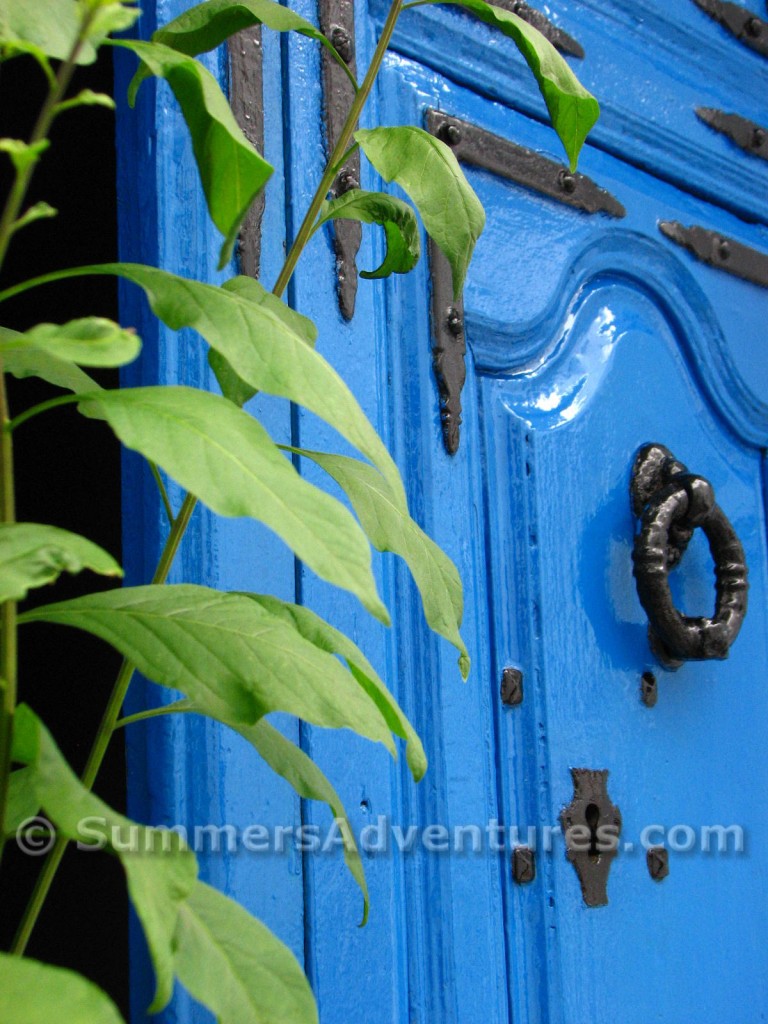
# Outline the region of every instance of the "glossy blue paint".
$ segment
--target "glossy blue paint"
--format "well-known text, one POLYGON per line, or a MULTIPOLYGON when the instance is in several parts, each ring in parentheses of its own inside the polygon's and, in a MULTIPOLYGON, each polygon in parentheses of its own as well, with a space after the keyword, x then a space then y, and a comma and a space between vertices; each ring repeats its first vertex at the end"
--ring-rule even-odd
MULTIPOLYGON (((768 422, 768 370, 762 347, 768 292, 702 265, 659 235, 658 220, 700 223, 768 252, 766 168, 696 121, 693 106, 720 106, 765 123, 766 66, 688 2, 559 0, 551 15, 587 49, 578 73, 602 100, 605 114, 579 167, 625 204, 625 220, 585 215, 475 169, 467 172, 489 215, 464 291, 468 352, 461 448, 451 459, 442 448, 430 349, 428 267, 381 284, 361 281, 354 321, 347 325, 336 311, 333 252, 327 233, 314 237, 290 289, 291 301, 319 324, 321 350, 345 375, 402 467, 413 514, 457 562, 467 590, 464 635, 474 660, 470 682, 461 686, 453 651, 429 635, 408 573, 386 558, 376 562, 383 594, 393 612, 393 631, 377 626, 349 599, 294 566, 275 542, 244 524, 199 515, 185 548, 179 576, 297 596, 361 643, 424 737, 431 768, 419 787, 383 751, 351 736, 285 724, 332 778, 358 832, 369 825, 477 827, 482 852, 427 853, 423 847, 366 854, 372 918, 359 930, 360 897, 337 855, 208 856, 203 870, 272 925, 303 958, 326 1024, 355 1020, 365 1024, 554 1024, 763 1021, 768 1003, 765 906, 768 871, 768 787, 764 765, 768 718, 763 692, 768 653, 764 459, 768 422), (728 662, 691 664, 671 675, 653 661, 631 574, 632 521, 627 488, 635 451, 648 440, 665 443, 695 472, 708 477, 746 547, 752 586, 747 620, 728 662), (537 881, 520 887, 511 880, 509 853, 488 850, 493 825, 551 828, 572 795, 570 767, 608 768, 610 796, 623 812, 622 850, 611 868, 608 907, 587 909, 560 839, 537 853, 537 881), (652 882, 639 841, 644 826, 741 825, 747 838, 744 855, 671 851, 669 878, 652 882), (501 706, 498 683, 507 664, 523 668, 526 698, 517 709, 501 706), (650 710, 638 698, 644 671, 657 674, 660 701, 650 710)), ((559 150, 532 86, 511 46, 454 11, 423 8, 405 15, 365 122, 421 124, 426 107, 438 107, 553 157, 559 150)), ((215 728, 187 723, 134 727, 132 809, 156 820, 329 825, 324 809, 302 806, 243 749, 215 728)), ((129 114, 122 117, 124 194, 136 198, 124 212, 125 256, 157 260, 168 269, 211 276, 215 251, 178 121, 162 95, 155 106, 144 96, 138 123, 154 139, 149 153, 129 114)), ((319 55, 304 37, 271 43, 267 35, 267 157, 291 165, 284 197, 276 174, 267 203, 264 281, 276 276, 286 212, 290 232, 313 191, 323 163, 319 55)), ((158 546, 159 510, 148 478, 127 462, 127 545, 133 575, 145 573, 158 546)), ((140 380, 206 380, 204 361, 192 347, 152 328, 127 305, 150 347, 140 380)), ((676 598, 686 612, 708 614, 713 601, 709 557, 698 535, 676 574, 676 598)), ((340 448, 338 439, 312 416, 268 407, 272 432, 305 445, 340 448)), ((380 0, 358 7, 358 65, 368 60, 384 10, 380 0)), ((382 238, 366 230, 358 265, 377 266, 382 238)), ((180 999, 164 1019, 188 1022, 208 1019, 180 999)), ((291 5, 314 19, 312 2, 291 5)), ((363 187, 380 186, 364 168, 363 187)), ((147 986, 137 979, 137 1007, 147 986)))

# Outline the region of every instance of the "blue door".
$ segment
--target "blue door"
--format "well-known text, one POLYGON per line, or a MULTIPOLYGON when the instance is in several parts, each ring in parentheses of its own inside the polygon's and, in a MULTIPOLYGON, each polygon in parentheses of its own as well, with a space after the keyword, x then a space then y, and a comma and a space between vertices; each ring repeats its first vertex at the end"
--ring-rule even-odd
MULTIPOLYGON (((359 740, 285 722, 336 784, 364 847, 372 916, 359 928, 360 898, 331 842, 325 852, 302 851, 291 841, 267 854, 211 852, 205 871, 273 927, 303 960, 325 1024, 611 1024, 724 1020, 750 1024, 768 1015, 768 560, 766 556, 764 452, 768 436, 767 288, 740 274, 765 275, 768 171, 757 139, 749 153, 695 114, 696 107, 767 123, 768 63, 693 2, 557 0, 551 20, 579 41, 581 79, 601 100, 603 115, 579 163, 584 180, 562 178, 557 140, 512 48, 454 10, 423 8, 404 16, 374 102, 376 121, 438 126, 447 117, 465 140, 480 133, 504 158, 492 171, 468 147, 456 149, 488 214, 452 335, 466 346, 464 387, 442 393, 433 373, 433 349, 442 332, 438 261, 380 287, 361 282, 351 322, 337 310, 336 260, 329 237, 317 237, 299 269, 290 296, 298 309, 318 322, 322 351, 352 383, 362 404, 387 440, 407 483, 411 510, 455 560, 466 586, 464 632, 474 671, 462 686, 452 651, 427 635, 418 601, 400 567, 383 559, 378 571, 396 628, 389 634, 293 562, 257 529, 201 518, 185 555, 213 584, 295 596, 356 637, 420 731, 431 763, 426 779, 415 788, 403 766, 359 740), (633 576, 633 544, 639 529, 629 490, 639 450, 653 443, 706 479, 740 543, 749 568, 748 614, 726 660, 686 660, 676 669, 649 646, 648 620, 633 576), (513 144, 543 159, 532 182, 508 170, 513 144), (571 823, 587 825, 580 853, 563 834, 571 823), (444 430, 447 401, 456 433, 448 452, 444 430), (616 851, 597 845, 597 828, 606 825, 616 851)), ((254 754, 217 730, 186 721, 153 725, 133 743, 136 804, 167 820, 331 828, 325 809, 299 802, 259 767, 254 754), (160 793, 152 787, 153 765, 173 759, 184 767, 160 793)), ((269 195, 262 229, 262 270, 270 285, 284 226, 309 198, 324 157, 319 57, 308 39, 290 39, 291 64, 279 88, 280 46, 265 37, 266 155, 291 157, 286 205, 278 183, 269 195)), ((701 527, 670 574, 671 600, 687 616, 713 617, 713 560, 701 527)), ((306 447, 334 446, 318 423, 275 410, 273 431, 306 447)), ((380 0, 357 6, 358 63, 370 55, 385 9, 380 0)), ((169 337, 158 338, 157 374, 175 380, 204 370, 190 365, 169 337)), ((178 166, 161 165, 160 190, 176 217, 180 200, 193 225, 196 209, 178 194, 178 166)), ((183 239, 160 232, 166 269, 190 271, 183 239)), ((720 566, 725 602, 740 603, 739 581, 720 566)), ((375 266, 380 239, 366 235, 357 261, 375 266)), ((151 516, 133 551, 137 566, 152 547, 151 516)), ((170 1019, 195 1021, 182 998, 170 1019)), ((381 187, 364 167, 362 187, 381 187)))

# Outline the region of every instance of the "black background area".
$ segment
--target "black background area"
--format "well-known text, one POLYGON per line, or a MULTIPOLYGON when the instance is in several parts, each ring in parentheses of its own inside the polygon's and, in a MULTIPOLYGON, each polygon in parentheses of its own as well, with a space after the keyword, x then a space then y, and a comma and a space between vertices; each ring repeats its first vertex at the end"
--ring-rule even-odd
MULTIPOLYGON (((52 270, 117 259, 114 113, 99 107, 87 107, 62 114, 54 126, 49 149, 38 165, 26 206, 42 199, 61 211, 55 219, 38 222, 14 236, 2 276, 2 287, 52 270)), ((104 424, 80 417, 72 405, 40 415, 19 428, 15 441, 18 520, 49 523, 81 533, 120 559, 120 448, 104 424)), ((26 952, 33 957, 80 971, 106 989, 127 1017, 128 1010, 128 914, 123 873, 116 859, 107 854, 79 852, 70 847, 26 952)), ((113 649, 86 634, 56 626, 27 625, 20 629, 20 696, 42 717, 75 770, 81 772, 120 663, 113 649)), ((94 314, 117 320, 117 288, 112 278, 83 278, 36 289, 1 305, 0 324, 21 331, 40 321, 59 322, 94 314)), ((0 136, 28 139, 44 94, 43 76, 31 58, 17 58, 3 65, 0 75, 0 136)), ((7 950, 43 860, 22 855, 11 840, 7 845, 0 875, 0 948, 7 950)), ((125 804, 124 749, 120 732, 114 738, 95 788, 99 795, 119 811, 125 804)), ((87 572, 35 591, 22 608, 116 585, 87 572)), ((11 414, 15 415, 34 403, 63 393, 39 380, 8 381, 11 414)), ((106 51, 95 65, 78 70, 70 94, 86 87, 112 95, 112 56, 106 51)), ((7 158, 1 155, 0 201, 4 203, 10 180, 7 158)), ((117 372, 93 373, 102 385, 116 386, 117 372)))

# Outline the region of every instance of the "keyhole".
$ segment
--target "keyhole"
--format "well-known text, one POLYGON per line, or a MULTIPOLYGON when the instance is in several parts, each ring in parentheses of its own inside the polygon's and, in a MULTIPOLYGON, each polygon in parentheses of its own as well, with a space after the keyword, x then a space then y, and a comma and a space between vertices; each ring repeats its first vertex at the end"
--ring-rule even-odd
POLYGON ((590 843, 588 855, 593 860, 598 858, 600 851, 598 850, 597 843, 598 838, 597 833, 598 824, 600 819, 600 808, 594 803, 590 803, 585 810, 585 814, 586 822, 590 830, 590 843))

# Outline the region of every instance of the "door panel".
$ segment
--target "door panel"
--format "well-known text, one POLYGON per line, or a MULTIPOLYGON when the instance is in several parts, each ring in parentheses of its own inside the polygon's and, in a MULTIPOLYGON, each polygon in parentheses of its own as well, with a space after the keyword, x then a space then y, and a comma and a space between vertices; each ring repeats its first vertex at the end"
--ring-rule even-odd
MULTIPOLYGON (((439 911, 427 920, 427 943, 453 962, 446 980, 469 999, 455 1020, 484 1020, 469 996, 492 983, 509 997, 508 1008, 489 1000, 490 1020, 560 1022, 719 1019, 760 1020, 768 1003, 764 966, 768 787, 761 763, 768 727, 763 691, 766 659, 766 558, 761 460, 768 422, 760 324, 768 311, 766 291, 700 264, 662 238, 659 219, 704 225, 765 250, 766 232, 602 152, 588 149, 580 167, 628 209, 624 221, 582 214, 486 173, 466 168, 489 216, 463 293, 468 351, 461 447, 454 458, 443 453, 426 340, 411 348, 427 280, 394 284, 390 327, 403 344, 394 364, 409 377, 401 402, 409 450, 407 474, 436 538, 456 558, 466 582, 476 670, 468 688, 480 688, 484 702, 458 697, 445 664, 438 706, 420 724, 434 746, 432 769, 448 827, 469 821, 538 827, 538 843, 574 796, 570 768, 608 769, 608 792, 624 816, 620 844, 608 881, 609 906, 588 909, 561 837, 537 854, 537 879, 524 887, 511 880, 509 854, 484 854, 499 870, 471 892, 466 862, 450 857, 450 914, 467 910, 475 931, 496 929, 494 883, 503 899, 507 970, 502 972, 493 941, 485 940, 486 971, 463 955, 462 939, 439 911), (628 488, 634 455, 649 440, 666 444, 692 471, 710 479, 747 552, 751 586, 748 618, 727 662, 688 663, 675 674, 660 667, 647 647, 647 622, 632 580, 633 521, 628 488), (653 824, 646 843, 686 846, 695 830, 694 850, 670 849, 670 877, 652 881, 640 837, 653 824), (719 853, 700 849, 702 825, 742 828, 745 851, 719 853), (524 671, 524 701, 518 708, 501 707, 498 685, 506 665, 524 671), (658 679, 659 701, 652 709, 640 702, 640 677, 650 670, 658 679), (485 787, 486 801, 471 796, 477 784, 485 787), (412 382, 417 359, 420 388, 412 382)), ((433 106, 534 149, 549 146, 546 128, 468 93, 407 61, 391 60, 382 89, 385 122, 422 123, 425 108, 433 106)), ((714 595, 711 558, 699 530, 672 582, 677 603, 687 614, 712 615, 714 595)), ((425 988, 422 997, 434 1013, 436 992, 425 988)))
MULTIPOLYGON (((199 515, 187 539, 185 573, 225 587, 267 591, 304 602, 356 639, 396 695, 424 740, 431 767, 419 787, 379 747, 295 722, 284 727, 318 762, 338 789, 356 832, 382 823, 388 847, 363 852, 371 898, 370 923, 358 930, 363 902, 337 851, 208 856, 202 873, 259 914, 302 957, 326 1024, 352 1019, 367 1024, 597 1024, 765 1019, 768 790, 763 762, 768 730, 764 685, 768 636, 763 454, 768 433, 768 366, 761 348, 768 292, 698 263, 659 234, 660 219, 702 225, 768 252, 765 167, 695 121, 693 105, 722 106, 762 120, 767 68, 687 1, 670 9, 656 0, 564 0, 551 15, 588 50, 579 73, 604 102, 605 115, 579 167, 626 207, 625 219, 583 214, 491 174, 466 168, 489 216, 464 288, 467 359, 460 450, 445 453, 432 365, 428 262, 381 285, 361 281, 351 324, 337 312, 334 252, 327 231, 315 234, 290 287, 290 302, 318 323, 320 350, 346 378, 402 468, 413 515, 455 561, 465 585, 464 637, 474 662, 470 681, 461 685, 454 651, 428 633, 412 582, 401 566, 381 557, 375 568, 396 628, 387 632, 340 594, 300 569, 278 543, 244 524, 199 515), (746 548, 752 589, 746 621, 729 659, 665 671, 650 654, 630 566, 634 530, 628 491, 634 453, 649 440, 663 443, 712 485, 746 548), (587 908, 561 837, 542 847, 573 795, 570 768, 606 769, 609 794, 623 816, 620 851, 609 872, 607 907, 587 908), (739 825, 745 832, 744 853, 671 852, 669 878, 650 879, 640 833, 651 826, 739 825), (501 851, 491 845, 498 828, 516 827, 521 843, 534 828, 537 878, 524 886, 513 881, 509 832, 501 851), (427 850, 421 830, 410 849, 399 850, 393 828, 449 829, 448 849, 427 850), (523 670, 523 703, 503 707, 499 685, 505 666, 523 670), (640 702, 640 679, 653 671, 660 695, 653 709, 640 702), (460 828, 478 830, 481 849, 450 849, 460 828)), ((363 124, 424 124, 425 110, 435 107, 558 160, 559 147, 514 47, 454 12, 423 8, 406 15, 363 124)), ((219 729, 154 722, 132 740, 133 810, 172 823, 315 825, 328 835, 327 810, 302 802, 219 729), (213 776, 200 777, 205 752, 213 776)), ((274 281, 287 221, 306 206, 324 161, 318 50, 304 36, 279 40, 264 33, 267 156, 279 168, 289 154, 285 194, 276 173, 267 198, 262 250, 265 285, 274 281)), ((202 239, 213 254, 189 154, 173 151, 181 132, 160 105, 138 111, 172 152, 145 191, 158 205, 122 255, 216 278, 202 239)), ((140 382, 203 380, 208 368, 134 306, 124 305, 156 358, 140 382)), ((128 465, 129 559, 132 573, 145 572, 157 543, 159 511, 151 480, 128 465)), ((707 615, 713 604, 711 564, 699 530, 673 582, 678 607, 707 615)), ((309 447, 341 448, 339 440, 317 419, 261 398, 276 438, 309 447)), ((373 0, 370 14, 358 4, 358 66, 370 58, 382 7, 373 0)), ((366 230, 357 265, 368 268, 381 263, 382 238, 366 230)), ((165 1013, 168 1020, 208 1020, 181 1000, 165 1013)), ((183 0, 163 1, 160 21, 179 13, 183 0)), ((301 0, 290 6, 314 20, 315 3, 301 0)), ((380 188, 382 183, 364 166, 362 187, 380 188)))

